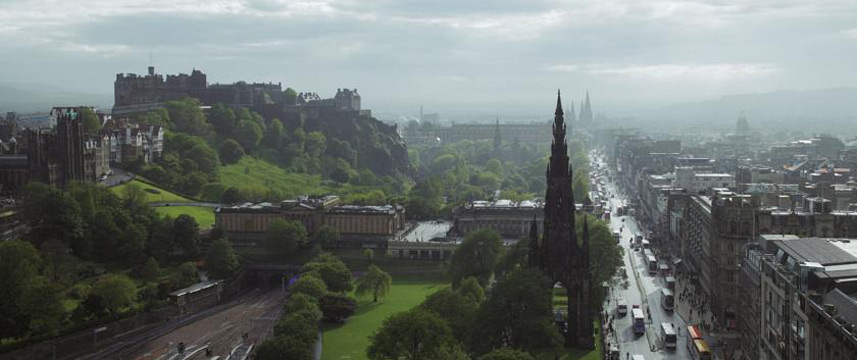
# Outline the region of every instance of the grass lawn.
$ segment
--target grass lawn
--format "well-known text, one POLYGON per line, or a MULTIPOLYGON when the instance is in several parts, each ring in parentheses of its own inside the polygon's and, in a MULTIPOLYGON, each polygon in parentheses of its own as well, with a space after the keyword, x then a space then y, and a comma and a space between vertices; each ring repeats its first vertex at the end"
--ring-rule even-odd
POLYGON ((326 193, 325 188, 321 184, 321 177, 317 175, 311 175, 299 173, 291 173, 267 161, 245 156, 238 163, 219 168, 220 183, 228 187, 235 187, 245 191, 254 196, 263 196, 268 193, 269 189, 275 189, 283 194, 285 198, 290 198, 298 195, 326 193))
POLYGON ((160 215, 165 216, 170 215, 173 219, 182 214, 187 214, 195 218, 201 230, 209 228, 213 225, 215 220, 214 213, 214 208, 209 207, 189 206, 165 206, 163 207, 156 207, 155 210, 160 215))
POLYGON ((333 325, 324 325, 322 360, 354 360, 367 359, 365 352, 369 343, 368 336, 389 316, 395 313, 408 310, 423 302, 426 296, 448 286, 449 282, 441 276, 433 275, 428 276, 410 275, 393 275, 393 284, 389 295, 375 304, 371 303, 371 299, 359 299, 355 315, 349 318, 345 324, 333 325))
POLYGON ((115 194, 121 197, 124 196, 124 189, 130 186, 137 186, 141 188, 146 192, 147 202, 152 203, 166 202, 169 203, 193 202, 194 200, 189 199, 164 189, 153 186, 135 179, 127 183, 110 188, 115 194))

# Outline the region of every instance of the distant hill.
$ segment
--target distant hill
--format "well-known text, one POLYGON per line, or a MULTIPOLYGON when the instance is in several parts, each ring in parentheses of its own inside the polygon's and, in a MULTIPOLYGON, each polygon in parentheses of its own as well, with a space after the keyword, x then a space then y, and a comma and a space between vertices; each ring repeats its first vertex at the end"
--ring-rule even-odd
POLYGON ((0 83, 0 112, 14 111, 20 113, 44 112, 55 106, 73 106, 82 105, 93 106, 104 109, 112 108, 112 95, 68 91, 51 85, 23 83, 0 83))
POLYGON ((781 91, 765 93, 726 95, 716 99, 699 102, 677 104, 661 109, 641 114, 640 118, 648 122, 669 125, 679 124, 711 130, 733 130, 736 120, 742 111, 746 114, 752 128, 769 128, 811 124, 807 131, 833 131, 838 130, 857 131, 857 88, 831 88, 827 89, 800 91, 781 91))

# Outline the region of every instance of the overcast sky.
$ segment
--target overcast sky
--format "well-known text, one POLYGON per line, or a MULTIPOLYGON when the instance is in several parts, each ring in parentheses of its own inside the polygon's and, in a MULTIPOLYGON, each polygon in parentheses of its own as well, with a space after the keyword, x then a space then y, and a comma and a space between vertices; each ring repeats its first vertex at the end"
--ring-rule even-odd
POLYGON ((536 111, 551 106, 556 88, 562 88, 566 98, 579 100, 589 88, 596 110, 618 115, 638 109, 706 99, 725 94, 852 86, 857 74, 857 0, 674 1, 670 0, 569 1, 447 0, 307 0, 192 0, 0 0, 0 82, 38 82, 83 92, 111 94, 116 72, 145 73, 151 55, 159 73, 190 72, 194 67, 207 73, 209 82, 271 81, 331 97, 338 87, 357 87, 367 108, 416 112, 421 103, 429 110, 453 112, 468 110, 477 112, 536 111))

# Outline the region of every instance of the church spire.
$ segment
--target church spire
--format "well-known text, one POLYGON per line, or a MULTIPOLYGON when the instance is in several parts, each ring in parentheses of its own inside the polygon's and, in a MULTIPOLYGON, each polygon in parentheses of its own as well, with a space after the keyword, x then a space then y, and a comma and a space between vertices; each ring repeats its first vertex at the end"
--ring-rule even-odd
POLYGON ((500 150, 500 149, 502 145, 502 141, 500 128, 499 119, 497 118, 496 120, 494 136, 494 142, 493 144, 495 152, 500 150))
POLYGON ((581 105, 579 120, 583 125, 591 125, 593 120, 593 116, 591 106, 588 89, 586 93, 584 102, 581 105))

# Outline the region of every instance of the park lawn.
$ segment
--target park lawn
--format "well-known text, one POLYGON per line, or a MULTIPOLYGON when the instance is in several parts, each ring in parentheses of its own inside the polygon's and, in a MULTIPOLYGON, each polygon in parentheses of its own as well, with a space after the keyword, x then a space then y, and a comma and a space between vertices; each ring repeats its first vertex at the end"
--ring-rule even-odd
POLYGON ((237 163, 222 167, 219 171, 220 182, 227 187, 234 187, 244 191, 254 197, 264 197, 268 192, 270 188, 281 192, 284 198, 290 198, 300 195, 311 195, 324 193, 320 176, 288 172, 274 164, 263 160, 245 156, 237 163))
POLYGON ((161 206, 155 207, 155 211, 162 216, 168 216, 175 218, 182 214, 186 214, 192 216, 199 225, 200 229, 207 229, 213 226, 215 219, 214 212, 214 208, 210 207, 192 206, 161 206))
POLYGON ((135 179, 127 183, 110 188, 116 195, 121 197, 124 196, 124 189, 130 186, 137 186, 144 190, 146 194, 146 201, 149 203, 172 203, 193 202, 194 200, 186 198, 182 196, 169 191, 135 179))
POLYGON ((398 275, 394 274, 392 287, 388 296, 373 304, 370 299, 359 299, 355 314, 347 320, 345 324, 325 325, 323 336, 323 345, 322 360, 354 360, 367 359, 366 350, 369 344, 369 337, 375 329, 379 328, 387 317, 393 314, 411 309, 424 301, 427 296, 447 286, 449 282, 441 276, 436 275, 422 276, 398 275))

